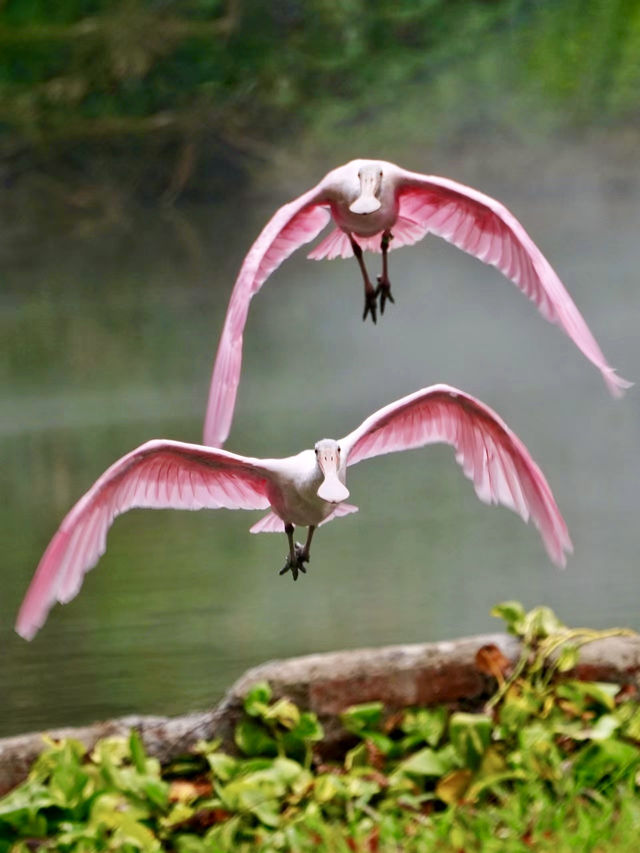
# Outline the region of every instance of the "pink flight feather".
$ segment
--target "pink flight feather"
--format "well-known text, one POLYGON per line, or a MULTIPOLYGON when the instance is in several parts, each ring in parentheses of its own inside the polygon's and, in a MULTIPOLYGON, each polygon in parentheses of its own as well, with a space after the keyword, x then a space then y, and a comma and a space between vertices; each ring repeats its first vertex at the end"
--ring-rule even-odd
POLYGON ((65 604, 78 593, 85 575, 97 562, 106 549, 107 530, 118 515, 134 507, 169 508, 196 510, 204 508, 263 509, 270 505, 266 496, 267 480, 254 461, 225 451, 171 441, 152 440, 142 445, 119 460, 106 471, 68 513, 45 551, 20 609, 16 625, 17 632, 26 639, 32 638, 42 624, 55 600, 65 604))
POLYGON ((565 553, 573 550, 566 525, 556 504, 547 481, 525 446, 494 411, 470 395, 446 385, 435 385, 413 393, 381 409, 369 417, 355 430, 339 442, 349 466, 375 456, 441 442, 452 445, 456 452, 456 461, 461 465, 466 476, 472 480, 477 495, 485 503, 499 503, 517 512, 526 523, 530 517, 539 530, 551 560, 560 567, 566 564, 565 553))
MULTIPOLYGON (((284 520, 293 505, 304 506, 322 496, 317 477, 308 466, 311 450, 283 459, 262 460, 182 442, 155 440, 146 443, 114 463, 68 513, 43 555, 19 612, 15 630, 28 640, 35 635, 55 601, 67 602, 77 594, 85 576, 105 551, 108 528, 118 515, 134 507, 196 509, 207 508, 253 509, 276 508, 251 527, 251 533, 284 530, 284 520)), ((377 455, 445 441, 456 449, 456 458, 482 501, 502 504, 518 512, 525 521, 531 517, 539 530, 551 559, 558 565, 565 565, 565 553, 572 549, 567 529, 546 480, 520 440, 491 409, 469 395, 443 384, 420 390, 379 410, 338 443, 347 466, 377 455)), ((308 521, 297 519, 296 524, 318 525, 358 509, 341 502, 323 519, 314 513, 308 521)), ((349 493, 336 476, 331 478, 329 500, 340 500, 349 493)))
MULTIPOLYGON (((431 232, 498 269, 518 286, 537 306, 546 319, 560 326, 584 354, 601 372, 612 395, 619 396, 632 384, 618 376, 607 363, 598 345, 573 301, 553 269, 519 222, 501 203, 471 188, 448 179, 411 172, 385 161, 354 161, 329 173, 313 188, 278 210, 267 224, 251 248, 242 265, 231 296, 213 370, 204 429, 204 444, 222 447, 230 430, 241 371, 243 334, 250 301, 270 274, 295 250, 316 237, 329 221, 339 202, 347 203, 342 187, 362 163, 379 163, 386 180, 392 181, 398 209, 389 223, 393 236, 390 249, 413 244, 431 232)), ((330 232, 308 256, 315 259, 351 256, 352 248, 348 234, 338 228, 330 232)), ((372 235, 364 230, 367 218, 362 216, 363 234, 354 226, 352 233, 363 249, 380 252, 381 231, 372 235)))

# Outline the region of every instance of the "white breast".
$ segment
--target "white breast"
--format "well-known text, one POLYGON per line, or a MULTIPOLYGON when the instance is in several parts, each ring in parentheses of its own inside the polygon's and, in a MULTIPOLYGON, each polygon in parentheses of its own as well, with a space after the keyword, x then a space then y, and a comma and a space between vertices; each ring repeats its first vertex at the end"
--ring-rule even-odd
POLYGON ((371 236, 391 228, 395 223, 398 212, 395 189, 395 182, 392 171, 393 165, 380 160, 380 165, 384 171, 380 196, 381 207, 378 211, 368 214, 351 213, 349 206, 360 196, 360 180, 358 176, 358 170, 361 165, 369 163, 370 161, 357 160, 337 169, 328 176, 330 180, 327 194, 331 200, 332 214, 335 222, 343 231, 362 236, 371 236))
POLYGON ((283 521, 292 523, 298 526, 318 525, 335 509, 334 505, 318 497, 317 490, 324 478, 317 464, 314 450, 306 450, 295 456, 273 461, 272 467, 274 478, 268 490, 268 497, 274 511, 283 521))

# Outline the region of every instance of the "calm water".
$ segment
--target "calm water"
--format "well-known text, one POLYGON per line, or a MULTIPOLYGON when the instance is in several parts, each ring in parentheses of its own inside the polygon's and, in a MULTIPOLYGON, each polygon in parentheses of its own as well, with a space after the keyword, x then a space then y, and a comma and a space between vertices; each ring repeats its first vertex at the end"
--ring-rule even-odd
MULTIPOLYGON (((132 712, 169 714, 208 706, 248 667, 273 657, 342 648, 430 640, 494 629, 489 607, 506 598, 549 604, 568 622, 639 627, 637 570, 640 481, 640 404, 636 388, 621 403, 610 399, 597 371, 497 273, 434 238, 390 255, 396 301, 376 328, 360 323, 362 292, 355 261, 310 262, 300 253, 284 264, 254 301, 247 327, 244 371, 230 449, 252 455, 289 455, 323 437, 344 435, 375 409, 424 385, 445 380, 475 394, 497 409, 522 438, 547 475, 576 545, 565 573, 550 565, 536 530, 508 511, 479 503, 448 448, 431 448, 365 462, 350 471, 349 487, 360 512, 324 527, 315 538, 309 573, 296 584, 277 576, 287 550, 284 535, 248 535, 259 513, 134 511, 115 522, 107 552, 72 604, 56 607, 32 644, 13 634, 14 616, 42 551, 68 508, 116 458, 152 436, 198 441, 213 355, 232 281, 246 249, 277 202, 261 196, 250 211, 228 207, 210 211, 195 251, 150 226, 133 234, 129 252, 96 238, 85 251, 10 269, 0 300, 2 405, 0 451, 4 506, 0 517, 2 596, 0 604, 0 735, 132 712)), ((627 379, 640 380, 639 336, 640 196, 628 185, 623 194, 595 177, 587 166, 543 183, 527 174, 523 186, 500 180, 500 157, 496 153, 492 172, 440 162, 428 166, 500 196, 520 217, 568 286, 610 361, 627 379)), ((367 256, 373 272, 379 259, 367 256)))

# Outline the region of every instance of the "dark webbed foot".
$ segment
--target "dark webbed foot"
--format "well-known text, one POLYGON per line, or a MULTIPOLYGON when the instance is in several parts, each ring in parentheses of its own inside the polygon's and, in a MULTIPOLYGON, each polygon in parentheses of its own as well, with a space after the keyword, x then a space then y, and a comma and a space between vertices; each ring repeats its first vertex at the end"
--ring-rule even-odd
POLYGON ((289 555, 286 560, 285 564, 279 572, 281 576, 291 571, 294 581, 298 579, 299 572, 306 573, 306 568, 304 563, 309 562, 310 558, 308 551, 301 544, 296 542, 295 545, 295 560, 289 555))
POLYGON ((365 299, 364 310, 362 319, 365 320, 370 312, 373 323, 376 324, 377 320, 377 308, 378 290, 371 287, 365 291, 365 299))
POLYGON ((374 298, 380 297, 380 313, 384 314, 385 305, 387 300, 394 305, 395 301, 391 293, 391 285, 388 279, 381 275, 377 277, 378 286, 375 291, 374 298))

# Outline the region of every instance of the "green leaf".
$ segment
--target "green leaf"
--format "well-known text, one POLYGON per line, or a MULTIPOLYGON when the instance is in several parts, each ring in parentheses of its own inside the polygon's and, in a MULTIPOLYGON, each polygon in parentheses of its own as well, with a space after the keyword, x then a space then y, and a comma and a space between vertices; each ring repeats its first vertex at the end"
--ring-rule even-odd
POLYGON ((571 680, 558 685, 556 689, 557 696, 570 701, 583 708, 598 707, 611 711, 615 710, 615 697, 619 689, 619 685, 603 682, 586 682, 575 680, 571 680))
POLYGON ((142 739, 138 731, 134 729, 132 729, 129 740, 129 746, 131 754, 132 762, 138 773, 142 774, 146 773, 147 768, 146 755, 142 739))
POLYGON ((474 714, 458 712, 452 715, 449 722, 449 735, 452 743, 463 765, 473 770, 479 767, 483 756, 491 741, 492 719, 484 714, 474 714))
POLYGON ((115 794, 104 794, 96 799, 91 810, 90 824, 97 827, 103 825, 112 830, 114 839, 132 845, 144 853, 156 853, 162 849, 159 841, 147 826, 139 821, 148 816, 148 811, 135 807, 122 796, 115 794))
POLYGON ((174 804, 169 813, 160 819, 160 825, 165 829, 170 829, 176 825, 184 823, 192 818, 195 813, 195 807, 185 802, 181 801, 174 804))
POLYGON ((377 729, 381 721, 384 707, 383 702, 369 702, 350 707, 343 712, 340 716, 341 721, 345 729, 351 733, 358 734, 368 730, 377 729))
POLYGON ((207 753, 207 760, 212 771, 215 777, 224 782, 229 781, 236 773, 241 764, 233 757, 221 752, 207 753))
POLYGON ((524 636, 528 642, 540 641, 567 628, 556 616, 554 612, 548 606, 539 606, 534 608, 525 615, 524 624, 524 636))
POLYGON ((477 800, 481 794, 487 791, 491 791, 507 782, 520 781, 527 781, 527 774, 522 770, 515 769, 492 773, 482 776, 473 782, 465 792, 465 798, 472 801, 477 800))
POLYGON ((390 755, 397 747, 397 743, 390 737, 380 732, 374 731, 366 732, 366 741, 372 744, 385 756, 390 755))
POLYGON ((52 772, 49 787, 50 794, 55 804, 62 808, 72 809, 78 806, 82 801, 88 797, 93 787, 89 774, 80 767, 74 765, 62 764, 52 772))
POLYGON ((472 776, 471 770, 467 769, 457 769, 448 773, 442 778, 441 778, 436 786, 436 793, 437 797, 447 804, 451 805, 461 800, 467 789, 472 776))
POLYGON ((360 808, 371 800, 381 789, 380 783, 375 780, 356 775, 350 775, 344 778, 345 787, 347 795, 356 801, 355 805, 360 808))
POLYGON ((368 751, 364 742, 360 742, 346 753, 344 761, 344 768, 348 771, 357 766, 367 766, 369 761, 369 756, 368 751))
POLYGON ((345 793, 345 786, 342 778, 328 773, 319 775, 315 778, 313 789, 313 795, 316 801, 322 804, 326 803, 338 797, 344 797, 345 793))
POLYGON ((153 805, 160 809, 165 809, 168 803, 169 786, 161 779, 148 776, 141 780, 140 790, 153 805))
POLYGON ((504 620, 508 632, 518 636, 523 636, 525 627, 525 619, 526 613, 522 604, 516 601, 506 601, 496 605, 491 609, 490 615, 504 620))
POLYGON ((321 740, 324 736, 324 730, 318 719, 316 714, 312 712, 300 712, 298 724, 290 733, 304 742, 316 742, 321 740))
POLYGON ((555 666, 558 672, 567 672, 571 670, 577 665, 579 658, 579 646, 568 644, 562 647, 555 660, 555 666))
POLYGON ((602 741, 591 743, 581 751, 575 761, 574 770, 577 778, 584 786, 593 786, 600 785, 607 779, 612 783, 624 778, 634 779, 640 763, 640 750, 635 746, 611 738, 602 741))
POLYGON ((304 776, 306 772, 298 763, 286 758, 276 758, 269 766, 251 773, 240 775, 218 791, 224 806, 233 811, 251 811, 264 825, 277 826, 280 820, 280 800, 300 776, 304 776))
POLYGON ((640 741, 640 707, 636 707, 628 718, 624 724, 624 731, 627 736, 628 737, 636 741, 640 741))
POLYGON ((431 709, 419 709, 415 711, 410 711, 405 714, 400 727, 407 736, 402 741, 404 747, 408 748, 420 742, 424 742, 433 747, 437 746, 445 731, 448 713, 444 706, 431 709))
POLYGON ((211 847, 202 839, 194 835, 180 834, 175 839, 176 849, 177 853, 210 853, 211 847))
POLYGON ((281 821, 280 806, 278 799, 264 800, 254 805, 251 809, 252 813, 265 825, 273 828, 278 827, 281 821))
POLYGON ((261 715, 265 722, 276 722, 287 729, 293 729, 299 724, 300 718, 300 713, 296 705, 288 699, 282 698, 275 703, 267 708, 267 710, 261 715))
POLYGON ((236 848, 236 839, 241 827, 241 815, 236 815, 221 824, 213 827, 207 834, 207 853, 218 853, 218 851, 234 851, 236 848))
POLYGON ((245 755, 252 756, 274 756, 278 754, 277 744, 274 738, 265 731, 264 727, 251 720, 243 719, 237 726, 235 732, 235 742, 238 747, 245 755))
POLYGON ((437 752, 428 746, 412 755, 400 763, 392 775, 393 778, 400 774, 407 774, 438 777, 449 771, 452 766, 451 761, 444 757, 441 752, 437 752))
POLYGON ((262 716, 266 707, 270 701, 272 696, 272 691, 270 685, 265 681, 255 683, 246 694, 244 701, 244 711, 251 716, 262 716))
POLYGON ((4 822, 16 829, 22 830, 23 834, 36 836, 47 833, 47 822, 45 816, 37 813, 55 804, 48 788, 38 782, 29 780, 22 785, 16 788, 0 799, 0 823, 4 822))

